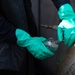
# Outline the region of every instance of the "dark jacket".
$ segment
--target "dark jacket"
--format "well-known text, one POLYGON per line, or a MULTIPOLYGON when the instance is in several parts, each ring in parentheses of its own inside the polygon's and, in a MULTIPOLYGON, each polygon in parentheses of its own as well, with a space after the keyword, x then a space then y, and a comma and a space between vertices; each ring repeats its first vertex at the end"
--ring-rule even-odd
POLYGON ((70 0, 52 0, 56 8, 59 9, 60 6, 67 3, 70 3, 70 0))
POLYGON ((8 70, 23 71, 24 69, 25 74, 28 75, 28 74, 31 75, 29 74, 35 75, 35 71, 34 73, 35 68, 34 65, 35 67, 34 60, 35 58, 30 54, 26 48, 22 48, 17 45, 16 43, 17 39, 15 35, 15 32, 16 28, 20 28, 26 31, 32 36, 37 36, 37 30, 35 22, 34 17, 31 10, 31 4, 30 0, 0 0, 0 70, 4 70, 4 69, 8 70))

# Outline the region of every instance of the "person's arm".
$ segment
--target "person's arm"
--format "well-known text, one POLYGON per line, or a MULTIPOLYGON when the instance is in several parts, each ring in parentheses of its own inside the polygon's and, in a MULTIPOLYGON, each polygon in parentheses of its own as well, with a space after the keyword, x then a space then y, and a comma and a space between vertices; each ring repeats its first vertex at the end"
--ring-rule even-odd
POLYGON ((56 8, 59 9, 59 7, 67 3, 70 4, 70 0, 52 0, 56 8))
POLYGON ((25 31, 21 29, 14 27, 14 25, 10 24, 0 13, 0 42, 5 41, 10 41, 12 44, 14 42, 18 44, 16 45, 19 45, 21 47, 26 47, 28 50, 34 57, 42 60, 54 55, 53 51, 52 53, 48 48, 47 49, 43 43, 44 40, 45 42, 46 38, 42 37, 31 37, 30 34, 29 34, 25 31))
POLYGON ((15 27, 6 20, 0 12, 0 42, 4 41, 8 41, 13 43, 14 41, 16 44, 17 39, 15 35, 15 33, 16 27, 15 27))
POLYGON ((57 32, 58 36, 58 39, 61 43, 61 41, 64 41, 65 45, 69 46, 69 47, 73 46, 73 45, 75 42, 75 14, 73 8, 70 3, 70 0, 53 0, 54 4, 58 10, 58 14, 59 18, 61 21, 59 25, 58 26, 57 32))

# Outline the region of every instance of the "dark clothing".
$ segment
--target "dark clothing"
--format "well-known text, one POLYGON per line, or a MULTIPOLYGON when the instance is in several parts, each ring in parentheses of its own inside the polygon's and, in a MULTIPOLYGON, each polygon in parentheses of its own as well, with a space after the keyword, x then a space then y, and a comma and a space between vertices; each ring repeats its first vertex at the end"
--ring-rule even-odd
POLYGON ((52 0, 57 9, 59 9, 60 6, 64 4, 69 3, 70 5, 70 0, 52 0))
POLYGON ((0 25, 1 23, 0 28, 0 35, 1 35, 0 39, 3 41, 4 40, 5 41, 12 40, 12 37, 14 39, 13 42, 16 41, 16 36, 14 35, 15 31, 16 28, 20 28, 30 33, 32 37, 33 36, 35 35, 36 36, 37 31, 36 26, 33 15, 31 9, 31 4, 30 0, 17 0, 19 1, 15 0, 17 1, 11 0, 12 1, 8 0, 1 0, 0 4, 1 2, 0 6, 1 4, 1 6, 0 10, 1 8, 0 12, 1 10, 0 14, 0 18, 1 16, 0 21, 0 25))
POLYGON ((16 28, 20 28, 26 31, 32 36, 37 36, 37 31, 36 26, 33 15, 31 9, 31 4, 30 0, 0 0, 0 70, 4 70, 2 71, 6 70, 22 71, 21 72, 23 71, 24 75, 36 75, 35 70, 36 66, 35 68, 35 63, 37 59, 36 59, 30 54, 26 48, 22 48, 17 45, 16 43, 17 39, 16 40, 15 32, 16 28))
POLYGON ((2 13, 0 10, 0 42, 4 42, 2 41, 6 42, 4 41, 10 41, 14 43, 16 43, 16 39, 17 41, 14 31, 15 33, 16 28, 17 27, 15 27, 7 21, 5 19, 2 15, 1 13, 2 13))

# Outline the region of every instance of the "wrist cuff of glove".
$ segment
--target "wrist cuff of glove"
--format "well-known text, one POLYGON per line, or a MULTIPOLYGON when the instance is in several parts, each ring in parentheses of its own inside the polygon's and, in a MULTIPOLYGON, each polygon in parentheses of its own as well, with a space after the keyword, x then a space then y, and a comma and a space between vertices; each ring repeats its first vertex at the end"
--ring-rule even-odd
POLYGON ((62 5, 59 9, 58 13, 59 17, 61 20, 64 19, 75 18, 75 15, 73 9, 71 5, 67 3, 67 4, 62 5))
POLYGON ((28 33, 21 29, 16 29, 15 34, 17 38, 17 44, 22 47, 24 47, 25 41, 30 38, 30 35, 28 33))

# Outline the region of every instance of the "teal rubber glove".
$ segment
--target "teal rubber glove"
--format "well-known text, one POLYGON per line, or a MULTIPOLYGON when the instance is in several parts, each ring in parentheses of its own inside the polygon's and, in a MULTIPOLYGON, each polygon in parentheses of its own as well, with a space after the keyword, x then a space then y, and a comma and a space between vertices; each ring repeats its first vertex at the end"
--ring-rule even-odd
POLYGON ((62 21, 61 22, 58 26, 57 32, 58 34, 58 40, 61 41, 59 42, 64 41, 65 45, 68 45, 66 46, 70 47, 74 44, 75 40, 75 15, 71 5, 69 4, 65 4, 63 5, 62 5, 59 9, 58 13, 59 17, 62 21))
POLYGON ((42 37, 32 37, 26 32, 20 29, 16 29, 16 34, 15 32, 17 39, 17 44, 22 47, 26 47, 31 54, 36 58, 43 60, 49 57, 54 55, 54 53, 50 51, 50 50, 46 48, 44 44, 42 42, 46 40, 46 38, 42 37))

